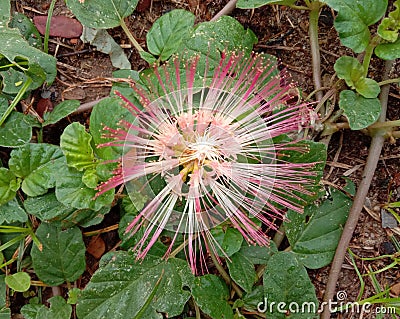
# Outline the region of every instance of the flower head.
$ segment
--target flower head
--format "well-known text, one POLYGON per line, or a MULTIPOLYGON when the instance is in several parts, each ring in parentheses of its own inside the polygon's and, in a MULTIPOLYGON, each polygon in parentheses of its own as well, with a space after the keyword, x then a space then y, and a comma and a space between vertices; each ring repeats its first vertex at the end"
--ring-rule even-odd
POLYGON ((194 238, 206 237, 207 249, 214 249, 216 244, 210 233, 210 228, 227 220, 238 229, 248 242, 268 246, 268 238, 257 220, 269 228, 275 228, 274 219, 285 219, 282 207, 301 212, 303 207, 299 194, 307 194, 306 186, 311 183, 315 163, 292 164, 281 159, 280 154, 284 150, 307 151, 291 142, 273 142, 281 135, 296 132, 309 122, 310 112, 306 104, 290 104, 290 86, 283 84, 276 66, 259 54, 247 57, 242 54, 232 53, 222 55, 220 62, 214 69, 212 78, 206 77, 210 70, 207 66, 200 87, 196 76, 200 59, 194 57, 185 62, 185 76, 181 75, 181 61, 175 59, 172 67, 165 65, 154 69, 157 85, 149 79, 150 93, 134 84, 134 88, 141 98, 142 110, 121 96, 126 106, 136 116, 134 123, 121 122, 118 130, 107 128, 108 136, 116 140, 101 146, 124 145, 125 151, 118 168, 111 179, 98 187, 99 195, 125 182, 128 192, 141 192, 147 194, 150 199, 144 208, 128 227, 127 231, 137 232, 142 226, 147 228, 135 248, 140 259, 144 257, 164 229, 173 230, 175 235, 166 254, 168 258, 177 235, 183 232, 188 238, 188 257, 192 270, 196 271, 198 250, 202 246, 194 238))

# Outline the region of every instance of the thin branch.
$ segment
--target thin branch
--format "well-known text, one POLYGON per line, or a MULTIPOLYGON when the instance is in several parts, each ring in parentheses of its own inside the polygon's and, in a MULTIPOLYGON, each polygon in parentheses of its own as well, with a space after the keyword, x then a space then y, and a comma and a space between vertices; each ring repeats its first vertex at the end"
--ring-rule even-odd
MULTIPOLYGON (((371 143, 368 156, 360 184, 354 199, 353 205, 352 206, 340 240, 336 252, 330 271, 324 297, 324 303, 333 300, 336 284, 340 274, 346 251, 358 222, 359 217, 367 195, 379 158, 384 142, 384 137, 379 135, 373 137, 371 143)), ((383 87, 380 95, 380 99, 382 107, 381 115, 378 121, 385 122, 389 90, 389 85, 383 87)), ((387 61, 385 65, 384 78, 386 80, 393 65, 393 61, 387 61)), ((329 310, 326 306, 320 319, 329 319, 331 315, 329 310)))
MULTIPOLYGON (((228 274, 219 262, 216 256, 214 251, 211 249, 209 249, 209 254, 216 268, 220 274, 221 276, 227 284, 229 286, 230 284, 240 299, 242 297, 243 293, 238 285, 234 282, 232 280, 228 274)), ((210 246, 208 240, 206 238, 206 241, 209 248, 210 246)))
POLYGON ((221 16, 225 15, 229 15, 236 7, 237 0, 230 0, 224 7, 224 8, 219 11, 210 21, 214 21, 218 20, 221 16))
POLYGON ((108 97, 102 97, 104 98, 97 99, 93 101, 89 101, 89 102, 82 104, 72 113, 75 114, 76 114, 91 110, 96 104, 103 100, 107 98, 108 97))
MULTIPOLYGON (((323 92, 319 90, 322 88, 321 74, 320 65, 320 53, 318 37, 318 22, 319 14, 322 4, 317 1, 312 3, 309 7, 311 8, 309 15, 309 32, 311 51, 314 88, 316 91, 316 97, 319 102, 323 97, 323 92)), ((325 111, 323 107, 321 110, 322 116, 324 116, 325 111)))

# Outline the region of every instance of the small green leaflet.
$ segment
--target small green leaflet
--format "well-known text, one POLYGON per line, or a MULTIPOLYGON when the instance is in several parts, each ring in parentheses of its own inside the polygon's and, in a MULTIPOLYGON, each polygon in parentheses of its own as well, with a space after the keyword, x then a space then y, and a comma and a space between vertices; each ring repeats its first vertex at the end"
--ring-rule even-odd
POLYGON ((64 131, 61 136, 60 142, 60 146, 66 158, 68 166, 76 169, 81 171, 87 168, 91 168, 96 165, 96 161, 93 150, 91 145, 92 137, 89 133, 87 133, 84 126, 78 122, 74 122, 66 127, 64 131))
POLYGON ((377 32, 380 37, 389 42, 395 42, 398 38, 398 34, 400 27, 400 0, 395 0, 394 5, 396 9, 393 11, 389 13, 389 17, 383 19, 381 23, 378 27, 378 28, 377 32))
POLYGON ((344 79, 349 87, 356 90, 361 95, 366 98, 376 98, 380 92, 380 88, 377 82, 371 79, 364 76, 364 69, 360 62, 356 59, 352 57, 348 56, 341 56, 335 63, 334 68, 337 73, 337 75, 340 79, 344 79))
POLYGON ((372 124, 376 122, 380 115, 381 111, 381 104, 378 98, 365 98, 361 96, 350 90, 344 90, 340 92, 339 101, 339 108, 343 110, 346 117, 352 130, 360 130, 367 127, 372 124))
POLYGON ((359 0, 355 1, 343 0, 323 0, 327 5, 338 12, 334 25, 339 34, 342 43, 353 50, 354 52, 359 53, 365 50, 370 40, 370 32, 368 27, 379 21, 385 13, 388 4, 388 0, 359 0))
POLYGON ((30 287, 31 283, 31 279, 29 275, 25 272, 17 272, 17 273, 10 275, 6 276, 5 279, 6 284, 12 289, 19 292, 23 292, 27 291, 30 287))

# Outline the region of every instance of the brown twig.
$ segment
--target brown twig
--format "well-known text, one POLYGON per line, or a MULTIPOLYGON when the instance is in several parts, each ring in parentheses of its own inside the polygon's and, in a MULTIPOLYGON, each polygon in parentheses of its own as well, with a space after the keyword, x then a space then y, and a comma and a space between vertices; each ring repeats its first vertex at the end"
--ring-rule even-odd
MULTIPOLYGON (((379 158, 384 142, 384 136, 377 134, 372 139, 366 164, 362 175, 362 179, 356 194, 346 223, 335 254, 331 267, 324 297, 324 302, 328 302, 333 299, 337 281, 340 273, 345 256, 346 251, 358 222, 359 217, 367 195, 379 158)), ((378 121, 385 122, 389 90, 389 85, 382 87, 380 98, 382 109, 381 115, 378 121)), ((387 79, 390 71, 393 65, 393 61, 387 61, 385 64, 385 69, 383 78, 387 79)), ((325 308, 320 319, 329 319, 331 315, 327 306, 325 308)))
POLYGON ((97 99, 93 101, 88 102, 80 105, 73 113, 74 114, 76 114, 91 110, 95 105, 106 98, 107 97, 102 97, 104 98, 97 99))
POLYGON ((224 8, 219 11, 210 21, 214 21, 218 20, 221 16, 225 15, 229 15, 235 8, 236 6, 237 0, 230 0, 224 7, 224 8))
MULTIPOLYGON (((312 3, 310 7, 309 20, 309 33, 311 50, 313 73, 314 89, 317 90, 316 95, 317 100, 320 101, 323 97, 323 92, 319 90, 322 86, 320 66, 320 51, 318 39, 318 24, 319 12, 322 5, 317 1, 312 3)), ((322 113, 323 117, 325 114, 325 110, 321 109, 323 111, 322 113)))

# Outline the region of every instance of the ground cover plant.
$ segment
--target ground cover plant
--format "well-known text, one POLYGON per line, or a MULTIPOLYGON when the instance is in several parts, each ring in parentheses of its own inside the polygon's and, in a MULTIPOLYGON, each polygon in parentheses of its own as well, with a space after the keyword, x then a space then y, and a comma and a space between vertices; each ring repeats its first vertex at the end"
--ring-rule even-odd
MULTIPOLYGON (((399 56, 400 2, 396 1, 355 0, 295 1, 244 0, 224 2, 225 8, 200 22, 196 15, 202 4, 189 2, 181 8, 160 12, 140 41, 133 35, 131 19, 152 10, 153 1, 55 0, 48 3, 33 3, 37 8, 9 1, 0 3, 0 66, 1 84, 0 107, 0 186, 1 316, 20 318, 309 318, 360 315, 351 306, 358 305, 365 316, 395 318, 400 312, 396 280, 381 281, 379 275, 390 273, 397 265, 399 246, 392 229, 391 234, 394 251, 377 256, 360 256, 348 247, 359 219, 384 142, 397 144, 399 119, 386 120, 390 87, 398 89, 399 78, 389 74, 399 56), (251 29, 229 15, 233 11, 249 15, 266 6, 279 10, 302 12, 306 15, 312 86, 308 93, 292 80, 290 72, 275 56, 262 50, 262 42, 251 29), (61 68, 75 68, 60 61, 64 55, 56 53, 62 42, 52 49, 53 37, 79 38, 87 48, 97 48, 112 65, 113 76, 99 77, 84 83, 106 87, 108 96, 81 104, 79 94, 51 105, 52 88, 71 79, 61 68), (361 181, 356 184, 350 179, 342 180, 340 185, 326 181, 328 150, 335 133, 345 130, 370 136, 371 142, 361 181), (323 12, 329 12, 334 20, 333 29, 347 53, 335 57, 330 78, 324 80, 318 24, 323 12), (346 255, 358 281, 359 293, 351 303, 320 307, 322 302, 347 301, 336 290, 337 281, 346 255), (330 270, 321 293, 313 274, 328 265, 330 270), (380 267, 360 269, 360 262, 388 261, 380 267), (371 72, 373 58, 384 66, 379 74, 371 72), (366 279, 370 281, 371 291, 365 292, 366 279), (36 14, 39 7, 46 12, 41 18, 36 14), (68 25, 57 30, 60 21, 68 25)), ((399 190, 389 188, 389 195, 380 207, 398 223, 399 190)), ((73 85, 62 94, 76 90, 73 85)), ((400 185, 394 177, 392 184, 400 185)))

